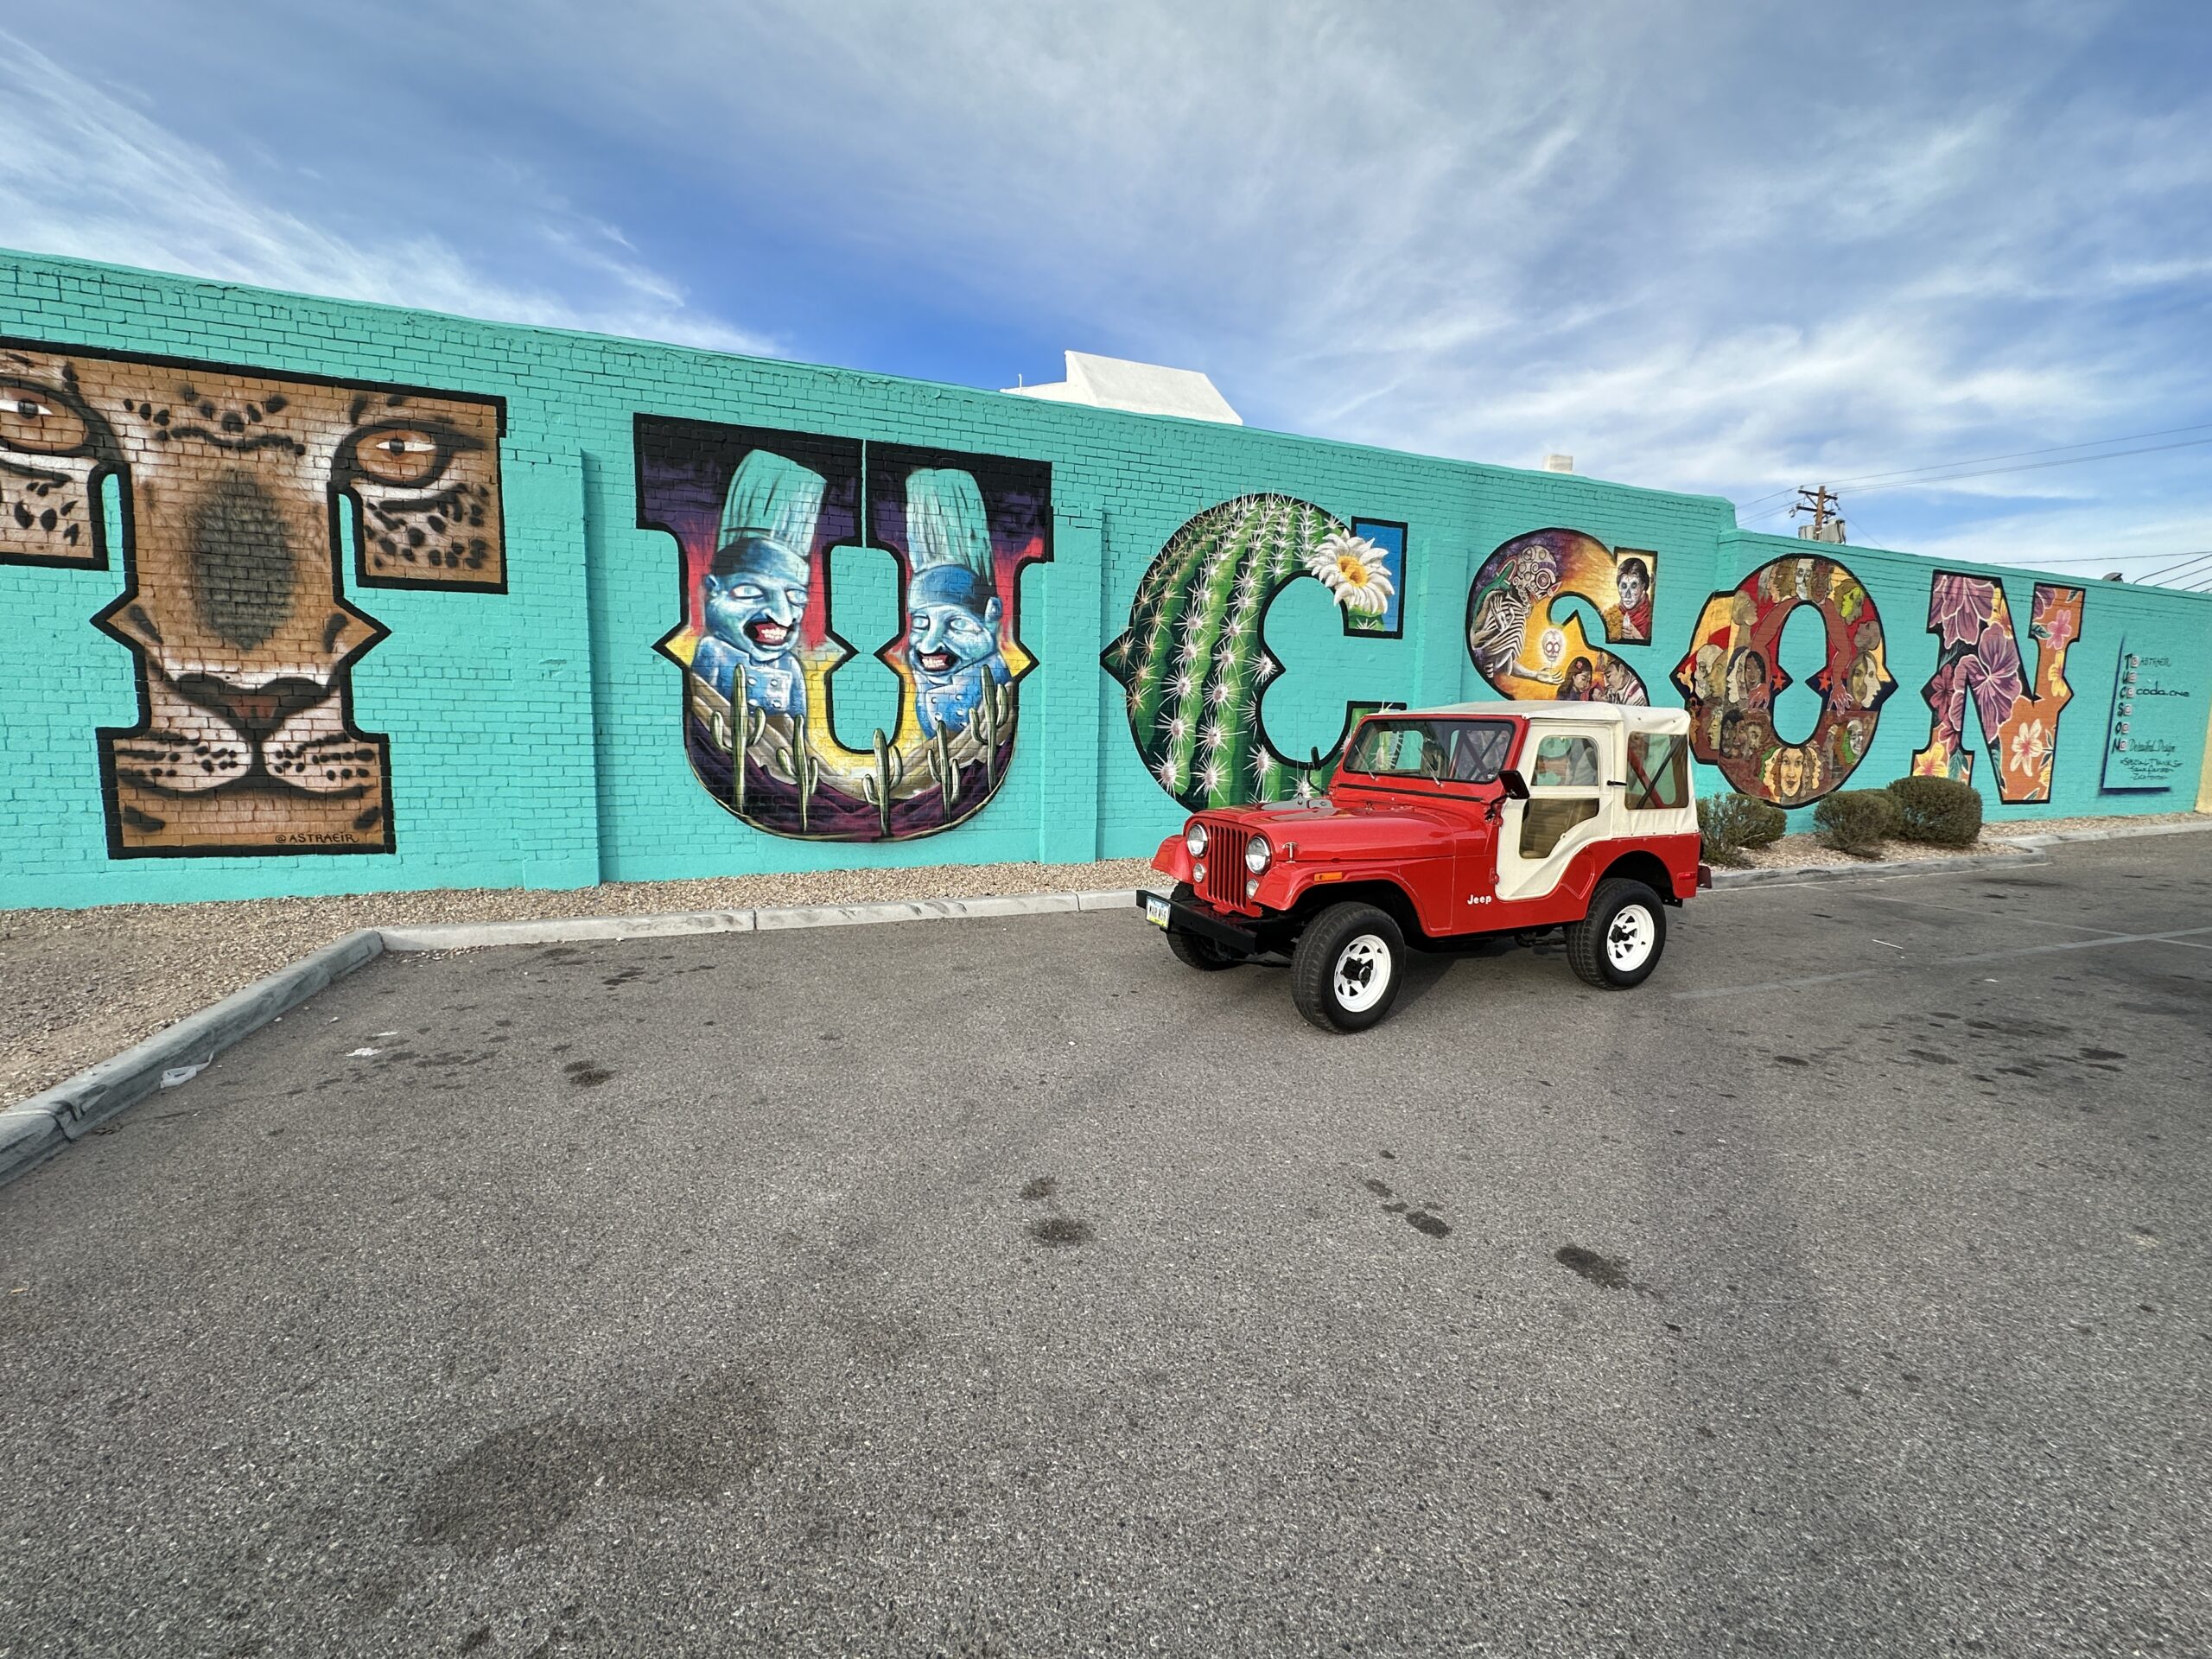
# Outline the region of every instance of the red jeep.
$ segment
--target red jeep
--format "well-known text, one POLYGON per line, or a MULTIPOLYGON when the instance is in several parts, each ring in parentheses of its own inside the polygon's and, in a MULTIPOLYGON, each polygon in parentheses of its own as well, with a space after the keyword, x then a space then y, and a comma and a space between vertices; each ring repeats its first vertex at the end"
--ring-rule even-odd
POLYGON ((1570 965, 1588 984, 1606 988, 1633 988, 1651 974, 1665 946, 1665 911, 1711 881, 1702 865, 1690 776, 1686 711, 1574 702, 1496 702, 1369 715, 1354 730, 1325 800, 1201 811, 1158 849, 1154 866, 1178 882, 1171 899, 1141 893, 1138 901, 1182 963, 1217 971, 1268 953, 1290 957, 1294 1002, 1308 1020, 1328 1030, 1361 1030, 1383 1019, 1398 993, 1407 946, 1446 951, 1503 934, 1526 944, 1563 926, 1570 965))

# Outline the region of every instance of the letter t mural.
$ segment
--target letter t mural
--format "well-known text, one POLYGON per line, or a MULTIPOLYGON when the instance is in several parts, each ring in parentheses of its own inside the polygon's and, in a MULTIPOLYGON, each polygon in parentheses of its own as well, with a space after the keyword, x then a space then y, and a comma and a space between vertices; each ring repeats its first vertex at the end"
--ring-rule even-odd
POLYGON ((139 710, 136 725, 98 733, 111 857, 391 852, 394 845, 387 739, 357 728, 351 706, 351 668, 387 631, 346 599, 340 550, 353 530, 357 586, 505 592, 499 457, 505 407, 498 398, 300 377, 77 347, 0 340, 0 563, 105 570, 111 538, 121 551, 123 593, 92 621, 133 653, 139 710), (105 501, 108 479, 118 480, 118 522, 109 525, 105 501))

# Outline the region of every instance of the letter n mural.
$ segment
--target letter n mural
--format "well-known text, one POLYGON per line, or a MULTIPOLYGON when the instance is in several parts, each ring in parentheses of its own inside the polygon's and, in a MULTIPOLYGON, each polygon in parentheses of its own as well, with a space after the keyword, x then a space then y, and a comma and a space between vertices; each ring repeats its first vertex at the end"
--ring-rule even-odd
POLYGON ((2060 715, 2074 693, 2063 675, 2068 650, 2081 632, 2085 589, 2038 582, 2033 588, 2030 632, 2038 649, 2031 689, 2002 583, 1993 577, 1940 571, 1932 578, 1927 628, 1938 638, 1939 665, 1923 691, 1932 716, 1929 743, 1913 755, 1912 772, 1971 782, 1975 758, 1964 732, 1970 698, 1994 768, 1999 798, 2005 804, 2035 804, 2050 800, 2060 715))
POLYGON ((1886 667, 1883 624, 1867 589, 1845 565, 1825 556, 1784 556, 1752 570, 1736 588, 1713 594, 1702 611, 1688 652, 1671 677, 1692 716, 1692 749, 1700 760, 1717 766, 1738 791, 1787 808, 1809 804, 1840 786, 1869 751, 1882 706, 1896 688, 1886 667), (1781 636, 1790 613, 1807 604, 1815 607, 1824 624, 1827 661, 1807 683, 1821 697, 1821 713, 1811 733, 1802 741, 1785 741, 1774 728, 1773 699, 1792 682, 1777 660, 1781 636))
POLYGON ((388 631, 346 600, 340 550, 352 531, 357 586, 505 591, 499 454, 505 414, 501 399, 0 340, 0 563, 107 569, 111 535, 121 551, 123 593, 91 620, 133 653, 140 713, 135 726, 98 732, 111 857, 391 852, 394 845, 387 738, 357 729, 351 708, 351 669, 388 631), (105 501, 108 479, 118 480, 118 523, 109 525, 105 501))

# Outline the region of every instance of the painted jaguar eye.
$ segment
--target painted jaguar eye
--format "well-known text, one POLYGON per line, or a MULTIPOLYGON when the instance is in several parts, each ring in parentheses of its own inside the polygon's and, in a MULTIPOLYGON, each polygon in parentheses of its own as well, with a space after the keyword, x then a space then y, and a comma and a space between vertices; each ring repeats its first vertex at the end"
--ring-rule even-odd
POLYGON ((355 442, 355 461, 359 471, 380 483, 416 488, 430 483, 442 473, 451 455, 451 448, 433 432, 413 427, 384 427, 359 435, 355 442))
POLYGON ((52 392, 26 383, 0 381, 0 448, 42 454, 67 454, 80 448, 89 439, 89 428, 83 416, 52 392))

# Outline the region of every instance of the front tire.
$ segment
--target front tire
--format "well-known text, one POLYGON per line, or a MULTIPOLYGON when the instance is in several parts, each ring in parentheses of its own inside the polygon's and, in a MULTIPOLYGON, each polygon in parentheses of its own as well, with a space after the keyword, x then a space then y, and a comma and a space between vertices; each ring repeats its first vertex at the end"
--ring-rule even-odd
MULTIPOLYGON (((1167 932, 1167 942, 1172 955, 1186 967, 1202 972, 1219 971, 1239 965, 1246 959, 1211 939, 1171 928, 1167 932)), ((1189 902, 1194 896, 1194 891, 1189 883, 1179 883, 1173 893, 1178 902, 1189 902)))
POLYGON ((1643 883, 1621 877, 1603 880, 1593 893, 1586 918, 1566 925, 1567 955, 1574 973, 1586 983, 1602 989, 1631 989, 1649 977, 1663 953, 1666 934, 1665 909, 1657 893, 1643 883))
POLYGON ((1355 1032, 1372 1027, 1387 1016, 1398 994, 1405 964, 1406 949, 1402 931, 1388 913, 1370 905, 1347 903, 1332 906, 1317 916, 1299 938, 1292 960, 1293 997, 1299 1012, 1314 1026, 1331 1032, 1355 1032))

